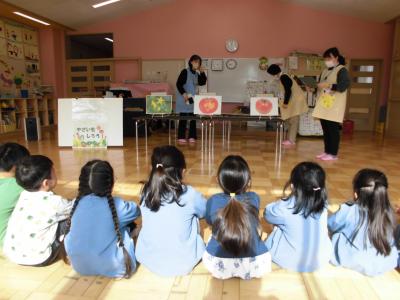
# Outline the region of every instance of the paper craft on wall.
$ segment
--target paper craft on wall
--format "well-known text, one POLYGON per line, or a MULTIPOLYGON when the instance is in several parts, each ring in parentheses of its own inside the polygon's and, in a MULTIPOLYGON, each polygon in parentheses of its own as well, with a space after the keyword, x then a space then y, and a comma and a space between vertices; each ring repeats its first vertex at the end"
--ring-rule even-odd
POLYGON ((29 28, 23 28, 22 32, 23 38, 23 42, 28 44, 37 45, 38 43, 37 39, 37 35, 36 31, 28 29, 29 28))
POLYGON ((14 42, 22 42, 22 28, 20 27, 5 23, 5 34, 6 38, 14 42))
POLYGON ((278 98, 276 97, 251 97, 250 102, 250 115, 253 116, 277 116, 279 115, 278 104, 278 98))
POLYGON ((39 60, 39 52, 37 46, 34 46, 25 44, 24 47, 24 53, 25 59, 35 60, 39 60))
POLYGON ((220 115, 221 113, 222 100, 222 96, 214 96, 200 95, 196 95, 194 98, 194 114, 201 115, 220 115))
POLYGON ((73 148, 107 148, 108 143, 107 140, 107 134, 106 125, 108 120, 104 108, 104 99, 79 99, 79 101, 72 101, 72 108, 73 137, 73 148))
POLYGON ((10 58, 21 59, 25 58, 24 57, 23 50, 23 44, 10 41, 7 41, 7 53, 10 58))
POLYGON ((6 39, 0 37, 0 56, 6 56, 7 54, 7 44, 6 39))
POLYGON ((146 97, 146 114, 168 114, 172 113, 172 96, 170 95, 149 95, 147 96, 146 97))

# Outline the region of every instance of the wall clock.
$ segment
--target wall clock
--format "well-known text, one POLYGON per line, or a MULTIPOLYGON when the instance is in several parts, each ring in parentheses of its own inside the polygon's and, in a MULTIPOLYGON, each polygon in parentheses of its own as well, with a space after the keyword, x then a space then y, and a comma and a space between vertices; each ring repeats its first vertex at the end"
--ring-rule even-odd
POLYGON ((225 64, 227 68, 227 69, 232 70, 236 69, 238 62, 237 64, 237 60, 233 59, 228 59, 225 64))
POLYGON ((227 51, 231 53, 233 53, 237 51, 239 46, 238 41, 234 39, 228 39, 226 42, 225 46, 227 51))

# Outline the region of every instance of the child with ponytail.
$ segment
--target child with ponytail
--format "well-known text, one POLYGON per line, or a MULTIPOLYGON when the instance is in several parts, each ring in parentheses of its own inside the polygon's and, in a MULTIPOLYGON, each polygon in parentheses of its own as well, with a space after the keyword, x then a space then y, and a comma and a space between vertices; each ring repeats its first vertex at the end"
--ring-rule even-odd
POLYGON ((302 162, 295 166, 291 173, 290 179, 286 184, 284 190, 284 195, 287 188, 291 187, 291 192, 289 196, 285 196, 280 200, 267 205, 264 212, 264 218, 271 224, 275 225, 274 229, 267 239, 266 245, 271 254, 273 262, 284 268, 299 272, 312 272, 329 263, 332 252, 332 246, 328 234, 327 221, 328 217, 327 212, 327 194, 325 186, 325 172, 318 164, 311 162, 302 162))
POLYGON ((259 197, 256 193, 247 191, 250 187, 251 177, 249 167, 247 163, 242 157, 230 155, 226 157, 220 165, 217 176, 218 182, 224 193, 214 195, 207 201, 206 220, 212 227, 212 236, 206 248, 206 251, 203 256, 203 262, 206 268, 211 272, 214 277, 221 279, 226 279, 234 277, 238 277, 244 279, 259 278, 271 270, 271 257, 261 239, 259 231, 259 214, 260 201, 259 197))
POLYGON ((144 184, 141 195, 142 226, 137 243, 136 255, 139 262, 151 271, 162 276, 178 276, 188 274, 201 259, 205 248, 204 242, 199 232, 199 219, 204 217, 206 208, 206 199, 192 187, 183 183, 183 175, 186 165, 183 153, 174 146, 162 146, 154 148, 151 160, 151 171, 148 181, 144 184))
POLYGON ((370 169, 362 169, 354 176, 353 183, 354 201, 349 202, 342 204, 337 212, 329 217, 328 227, 332 235, 332 240, 334 247, 334 256, 331 261, 335 265, 339 265, 362 273, 371 276, 382 274, 395 268, 397 264, 398 254, 394 239, 395 221, 394 211, 390 203, 387 191, 388 187, 388 182, 386 177, 381 171, 370 169))
POLYGON ((126 202, 119 198, 112 196, 114 181, 114 174, 112 166, 106 161, 91 160, 82 167, 79 182, 78 194, 74 203, 68 222, 69 231, 66 236, 64 243, 65 249, 74 270, 83 275, 98 275, 110 277, 122 277, 129 278, 136 267, 134 251, 134 244, 129 230, 134 220, 140 216, 140 211, 134 202, 126 202))

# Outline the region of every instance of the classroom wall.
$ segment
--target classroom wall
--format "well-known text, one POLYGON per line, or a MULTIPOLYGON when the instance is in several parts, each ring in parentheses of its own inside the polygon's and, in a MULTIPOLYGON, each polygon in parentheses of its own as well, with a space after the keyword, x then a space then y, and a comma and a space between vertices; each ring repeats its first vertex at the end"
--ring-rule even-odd
MULTIPOLYGON (((313 9, 307 7, 274 0, 178 0, 137 14, 132 14, 80 28, 71 34, 106 32, 112 32, 114 36, 114 53, 115 57, 139 56, 144 59, 165 58, 182 58, 197 53, 205 57, 257 57, 261 56, 282 57, 295 50, 314 52, 321 52, 330 46, 338 46, 347 57, 360 58, 380 58, 384 60, 384 73, 380 100, 382 104, 386 103, 390 70, 390 59, 392 50, 393 24, 384 24, 330 12, 313 9), (239 41, 239 50, 231 55, 225 51, 225 40, 232 37, 239 41)), ((117 71, 117 78, 132 79, 138 72, 129 68, 117 71)))
POLYGON ((39 29, 39 48, 41 63, 40 69, 41 75, 41 81, 43 85, 50 85, 54 86, 54 94, 56 98, 66 97, 66 81, 65 58, 65 31, 58 29, 39 29))

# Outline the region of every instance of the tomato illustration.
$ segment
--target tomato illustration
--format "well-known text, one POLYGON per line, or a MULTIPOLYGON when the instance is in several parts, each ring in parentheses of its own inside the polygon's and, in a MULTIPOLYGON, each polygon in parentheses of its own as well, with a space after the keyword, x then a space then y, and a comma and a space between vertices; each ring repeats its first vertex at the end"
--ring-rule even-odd
POLYGON ((199 108, 202 113, 207 114, 212 114, 217 111, 219 103, 218 103, 217 99, 213 98, 204 98, 200 100, 199 104, 199 108))
POLYGON ((256 109, 258 113, 262 114, 266 114, 270 113, 273 107, 272 102, 267 99, 258 99, 256 102, 256 109))

